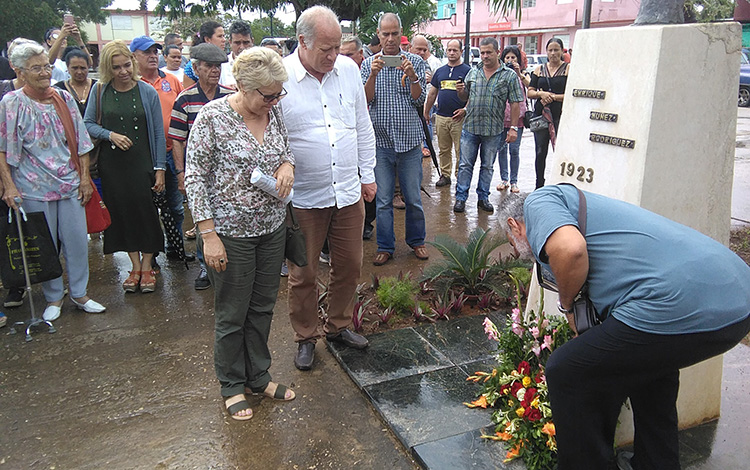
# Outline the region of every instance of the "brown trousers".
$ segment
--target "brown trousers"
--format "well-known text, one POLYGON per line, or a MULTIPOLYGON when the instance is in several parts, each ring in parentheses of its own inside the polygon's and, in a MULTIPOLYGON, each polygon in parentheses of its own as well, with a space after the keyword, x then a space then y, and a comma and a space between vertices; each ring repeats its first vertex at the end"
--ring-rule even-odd
POLYGON ((314 342, 325 333, 333 334, 351 325, 354 297, 362 266, 363 248, 362 236, 365 212, 363 198, 356 203, 340 209, 333 207, 318 209, 295 209, 296 218, 305 236, 308 261, 308 266, 300 267, 288 261, 289 273, 289 303, 290 321, 295 333, 295 342, 314 342), (319 255, 327 237, 329 243, 331 266, 327 300, 328 304, 327 321, 321 333, 318 327, 318 296, 317 275, 319 268, 319 255))

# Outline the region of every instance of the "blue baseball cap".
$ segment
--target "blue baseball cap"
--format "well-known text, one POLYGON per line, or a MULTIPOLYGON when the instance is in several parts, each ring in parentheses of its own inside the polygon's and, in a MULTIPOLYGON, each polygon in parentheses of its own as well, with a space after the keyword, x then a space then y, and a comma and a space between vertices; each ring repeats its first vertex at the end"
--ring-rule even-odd
POLYGON ((140 36, 133 39, 130 45, 131 52, 135 52, 137 50, 145 51, 154 45, 156 45, 158 49, 162 49, 162 46, 154 41, 151 37, 143 35, 145 36, 140 36))

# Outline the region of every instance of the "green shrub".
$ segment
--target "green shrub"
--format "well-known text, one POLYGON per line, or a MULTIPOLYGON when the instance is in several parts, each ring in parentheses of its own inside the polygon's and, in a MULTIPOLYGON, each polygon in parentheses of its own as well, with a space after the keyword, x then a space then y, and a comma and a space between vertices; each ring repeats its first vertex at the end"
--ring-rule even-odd
POLYGON ((390 308, 397 314, 401 316, 409 315, 414 306, 415 298, 419 290, 417 284, 408 276, 401 279, 394 277, 380 278, 376 294, 379 304, 382 308, 390 308))

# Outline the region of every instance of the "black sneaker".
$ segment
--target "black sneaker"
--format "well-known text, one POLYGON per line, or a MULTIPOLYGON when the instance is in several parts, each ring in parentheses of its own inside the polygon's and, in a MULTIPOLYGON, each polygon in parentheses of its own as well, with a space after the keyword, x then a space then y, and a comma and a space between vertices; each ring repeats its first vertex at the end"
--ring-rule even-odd
POLYGON ((3 306, 7 308, 19 307, 23 305, 23 300, 27 294, 26 290, 22 288, 10 288, 6 297, 4 301, 3 306))
POLYGON ((212 285, 207 275, 207 271, 205 269, 201 269, 199 275, 194 282, 194 286, 195 290, 203 290, 207 289, 212 285))

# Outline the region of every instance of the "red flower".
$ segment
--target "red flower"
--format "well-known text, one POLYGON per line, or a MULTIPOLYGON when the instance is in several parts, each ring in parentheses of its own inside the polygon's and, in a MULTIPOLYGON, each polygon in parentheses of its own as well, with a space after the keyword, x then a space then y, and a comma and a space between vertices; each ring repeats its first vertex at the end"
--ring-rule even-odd
POLYGON ((523 408, 528 408, 533 400, 536 394, 537 390, 534 388, 528 388, 525 393, 524 395, 524 399, 522 403, 523 408))
POLYGON ((542 415, 541 411, 537 409, 532 407, 527 407, 523 416, 530 421, 534 422, 539 420, 542 419, 542 415))
POLYGON ((523 386, 520 382, 513 382, 512 386, 511 387, 511 393, 515 398, 517 395, 517 391, 524 387, 523 386))
POLYGON ((506 395, 509 393, 510 387, 507 383, 506 385, 503 385, 500 389, 500 394, 502 395, 506 395))
POLYGON ((523 375, 530 375, 531 368, 529 363, 527 361, 523 361, 519 363, 518 368, 518 372, 523 375))
POLYGON ((540 371, 535 375, 534 380, 537 383, 541 383, 543 375, 544 375, 542 370, 538 370, 540 371))

